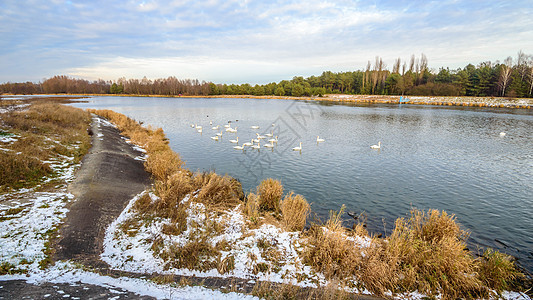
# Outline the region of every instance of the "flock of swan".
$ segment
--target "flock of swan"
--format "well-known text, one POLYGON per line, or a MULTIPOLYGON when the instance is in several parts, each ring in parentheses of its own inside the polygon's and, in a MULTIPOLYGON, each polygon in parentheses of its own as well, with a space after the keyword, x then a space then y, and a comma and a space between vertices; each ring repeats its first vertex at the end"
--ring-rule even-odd
MULTIPOLYGON (((263 140, 267 142, 262 145, 266 148, 273 149, 278 143, 278 136, 274 136, 272 129, 270 132, 263 135, 256 132, 256 137, 250 140, 239 145, 239 138, 237 135, 234 140, 233 138, 228 141, 233 144, 237 144, 232 149, 239 150, 245 150, 247 146, 251 149, 257 150, 261 149, 261 143, 263 140)), ((232 128, 229 120, 227 125, 226 123, 223 130, 219 124, 210 128, 212 129, 210 130, 217 131, 214 136, 210 137, 212 140, 219 141, 223 134, 224 130, 229 133, 238 133, 238 127, 232 128)), ((194 124, 189 125, 199 133, 203 133, 203 127, 200 125, 194 124)), ((302 142, 300 142, 298 146, 292 148, 293 151, 302 151, 302 142)), ((379 144, 370 146, 370 148, 375 149, 381 149, 381 142, 377 142, 379 144)), ((317 144, 325 142, 325 139, 317 136, 316 140, 317 144)), ((257 125, 253 125, 249 128, 255 130, 261 127, 257 125)), ((214 124, 210 120, 209 125, 211 126, 214 124)), ((272 124, 272 127, 275 127, 275 124, 272 124)))

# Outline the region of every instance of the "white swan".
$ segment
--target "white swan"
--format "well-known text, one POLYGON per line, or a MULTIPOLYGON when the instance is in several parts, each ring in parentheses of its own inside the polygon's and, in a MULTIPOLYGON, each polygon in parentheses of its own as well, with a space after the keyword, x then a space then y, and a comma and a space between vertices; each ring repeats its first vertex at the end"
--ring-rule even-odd
POLYGON ((238 143, 238 136, 234 141, 233 139, 228 141, 231 143, 239 144, 238 143))
POLYGON ((218 130, 220 126, 218 125, 213 127, 212 126, 212 130, 218 130))
POLYGON ((195 124, 190 124, 191 128, 194 128, 195 126, 195 124))
POLYGON ((237 127, 233 128, 229 127, 231 128, 229 128, 225 130, 232 133, 236 133, 237 131, 237 127))
POLYGON ((212 125, 213 124, 211 120, 209 123, 209 125, 212 125))
POLYGON ((259 150, 260 148, 260 143, 257 143, 255 146, 255 144, 251 146, 251 148, 259 150))
POLYGON ((240 146, 237 145, 237 146, 232 147, 237 150, 244 150, 245 145, 244 147, 244 145, 240 146))
POLYGON ((502 137, 506 135, 506 133, 504 132, 500 132, 500 136, 502 137))
POLYGON ((370 146, 370 148, 375 149, 380 149, 381 147, 381 142, 378 142, 378 145, 374 145, 370 146))
POLYGON ((222 130, 220 133, 216 133, 217 136, 220 137, 222 136, 222 130))
POLYGON ((278 143, 278 136, 275 136, 277 137, 268 140, 269 142, 278 143))
POLYGON ((252 142, 255 143, 259 143, 260 141, 260 139, 252 139, 252 142))
POLYGON ((198 134, 199 133, 202 133, 203 129, 202 131, 202 128, 201 128, 197 129, 198 134))
POLYGON ((261 135, 258 133, 256 133, 257 137, 257 139, 265 139, 266 137, 261 135))
POLYGON ((273 137, 273 133, 271 130, 271 133, 266 133, 265 136, 268 137, 273 137))
POLYGON ((264 145, 264 147, 271 148, 275 147, 274 146, 273 142, 269 142, 271 143, 269 145, 268 143, 264 145))
POLYGON ((198 125, 195 125, 195 128, 198 129, 202 129, 202 126, 198 125))
POLYGON ((316 140, 318 144, 320 142, 325 142, 325 139, 320 139, 318 135, 316 140))
POLYGON ((259 129, 260 127, 256 125, 254 125, 249 128, 253 129, 259 129))
POLYGON ((253 140, 250 141, 252 142, 249 142, 243 143, 243 146, 252 146, 253 144, 253 140))
POLYGON ((219 140, 219 136, 215 136, 211 137, 211 139, 218 141, 219 140))
POLYGON ((295 147, 291 149, 294 151, 301 151, 302 149, 302 142, 300 142, 300 146, 299 147, 295 147))
POLYGON ((225 123, 224 128, 230 128, 231 126, 231 124, 226 124, 225 123))

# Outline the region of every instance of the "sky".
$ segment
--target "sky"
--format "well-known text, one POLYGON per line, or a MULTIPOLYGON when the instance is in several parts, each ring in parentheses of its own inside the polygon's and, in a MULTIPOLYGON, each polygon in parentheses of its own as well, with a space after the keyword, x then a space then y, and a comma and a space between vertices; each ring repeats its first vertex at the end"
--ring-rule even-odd
POLYGON ((502 61, 509 56, 516 57, 518 50, 533 55, 533 4, 531 0, 519 1, 469 1, 453 0, 431 1, 402 0, 374 1, 341 0, 335 1, 311 0, 266 1, 248 0, 183 0, 167 1, 107 0, 77 1, 0 0, 0 82, 37 82, 55 75, 64 75, 91 80, 115 80, 121 77, 154 79, 172 76, 182 79, 196 79, 220 83, 239 83, 262 84, 291 79, 295 76, 309 77, 327 71, 340 72, 364 69, 368 61, 374 62, 376 56, 382 57, 390 70, 395 59, 408 60, 411 56, 425 54, 430 68, 436 70, 442 67, 457 68, 486 61, 502 61))

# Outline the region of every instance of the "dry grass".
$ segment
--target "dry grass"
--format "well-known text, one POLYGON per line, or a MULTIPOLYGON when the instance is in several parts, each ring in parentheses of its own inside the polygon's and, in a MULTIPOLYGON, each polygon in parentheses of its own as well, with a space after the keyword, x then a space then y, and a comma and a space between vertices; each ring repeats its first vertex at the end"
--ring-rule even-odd
POLYGON ((303 196, 295 194, 291 192, 284 199, 281 204, 282 218, 282 222, 286 230, 293 231, 299 231, 303 230, 306 224, 307 218, 310 212, 310 205, 303 196))
POLYGON ((241 204, 244 199, 244 194, 242 190, 242 187, 239 181, 229 176, 221 176, 213 172, 205 172, 196 174, 193 179, 193 185, 195 189, 199 191, 195 200, 197 202, 202 203, 211 209, 222 211, 235 208, 237 205, 241 204))
POLYGON ((388 243, 383 243, 384 249, 383 259, 390 261, 390 269, 397 272, 397 278, 401 278, 400 285, 406 290, 410 291, 414 290, 431 295, 441 294, 443 298, 455 298, 467 295, 476 296, 483 292, 481 282, 476 275, 476 266, 474 258, 466 248, 466 239, 468 234, 462 230, 456 222, 454 216, 435 210, 429 210, 427 213, 412 209, 410 218, 406 220, 401 218, 396 221, 395 228, 388 240, 388 243))
POLYGON ((90 122, 90 115, 81 109, 49 103, 31 104, 28 109, 8 112, 2 114, 0 125, 2 132, 7 132, 18 135, 17 141, 7 144, 2 143, 0 147, 11 151, 2 151, 0 158, 0 169, 4 170, 0 183, 0 190, 8 190, 14 188, 28 187, 36 185, 43 177, 52 175, 52 171, 48 165, 42 162, 57 159, 64 160, 61 155, 74 158, 74 162, 78 162, 88 150, 90 146, 90 138, 87 132, 90 122))
POLYGON ((251 222, 255 224, 259 221, 259 198, 256 194, 252 193, 249 193, 246 198, 246 201, 244 206, 243 211, 248 217, 251 222))
POLYGON ((327 279, 335 279, 343 281, 356 275, 357 267, 361 262, 362 258, 361 253, 347 237, 347 231, 342 225, 341 215, 344 209, 344 205, 339 212, 331 211, 329 219, 324 226, 314 223, 306 234, 308 241, 308 245, 303 254, 303 259, 304 263, 312 266, 315 270, 324 274, 327 279))
POLYGON ((508 289, 513 281, 514 280, 524 276, 519 272, 518 272, 514 264, 512 257, 494 250, 492 249, 487 249, 483 254, 479 268, 479 275, 481 280, 486 286, 499 292, 508 289))
POLYGON ((260 209, 266 211, 279 212, 280 208, 280 204, 281 198, 283 194, 283 187, 280 181, 270 178, 263 180, 257 188, 257 194, 259 195, 260 209))

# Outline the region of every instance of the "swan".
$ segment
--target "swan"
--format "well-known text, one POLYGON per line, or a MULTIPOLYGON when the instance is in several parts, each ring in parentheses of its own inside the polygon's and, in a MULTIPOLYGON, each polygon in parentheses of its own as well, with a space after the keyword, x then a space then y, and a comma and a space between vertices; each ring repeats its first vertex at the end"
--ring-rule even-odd
POLYGON ((238 137, 234 140, 229 140, 230 143, 233 143, 238 144, 238 137))
POLYGON ((194 128, 195 126, 195 124, 190 124, 191 128, 194 128))
POLYGON ((252 146, 253 144, 253 140, 250 141, 252 142, 249 142, 243 143, 243 146, 252 146))
POLYGON ((276 143, 278 142, 278 136, 275 136, 277 137, 268 140, 269 142, 276 143))
POLYGON ((249 128, 253 129, 259 129, 260 127, 256 125, 254 125, 249 128))
POLYGON ((299 147, 295 147, 291 149, 294 151, 301 151, 302 149, 302 142, 300 142, 300 146, 299 147))
POLYGON ((231 124, 226 124, 225 123, 224 128, 230 128, 231 124))
POLYGON ((264 135, 267 137, 273 137, 273 133, 271 130, 271 133, 268 133, 264 135))
POLYGON ((502 137, 506 135, 506 133, 504 132, 500 132, 500 136, 502 137))
POLYGON ((220 137, 222 136, 222 130, 220 133, 216 133, 217 136, 220 137))
POLYGON ((202 128, 201 128, 197 129, 198 134, 199 133, 202 133, 203 129, 202 131, 202 128))
POLYGON ((218 125, 213 127, 212 126, 212 130, 218 130, 220 126, 218 125))
POLYGON ((271 143, 269 145, 268 143, 264 145, 264 147, 271 148, 275 147, 274 146, 273 142, 269 142, 271 143))
POLYGON ((218 141, 219 140, 219 136, 218 135, 216 136, 211 137, 211 139, 218 141))
POLYGON ((325 142, 325 139, 320 139, 318 135, 316 140, 318 144, 320 142, 325 142))
POLYGON ((233 128, 229 127, 231 128, 226 129, 226 131, 228 131, 232 133, 236 133, 237 131, 237 127, 233 128))
POLYGON ((237 146, 232 147, 237 150, 244 150, 245 145, 244 147, 244 145, 240 146, 237 145, 237 146))
POLYGON ((257 143, 255 146, 255 144, 251 146, 251 148, 259 150, 260 148, 260 143, 257 143))
POLYGON ((198 125, 195 125, 195 128, 198 129, 202 129, 202 126, 198 125))
POLYGON ((260 139, 252 139, 252 142, 255 143, 259 143, 260 141, 260 139))
POLYGON ((370 146, 370 148, 375 149, 380 149, 381 147, 381 142, 378 142, 378 145, 374 145, 370 146))
POLYGON ((209 125, 212 125, 213 124, 211 120, 209 123, 209 125))
POLYGON ((261 135, 258 133, 256 133, 257 137, 257 139, 265 139, 266 137, 261 135))

